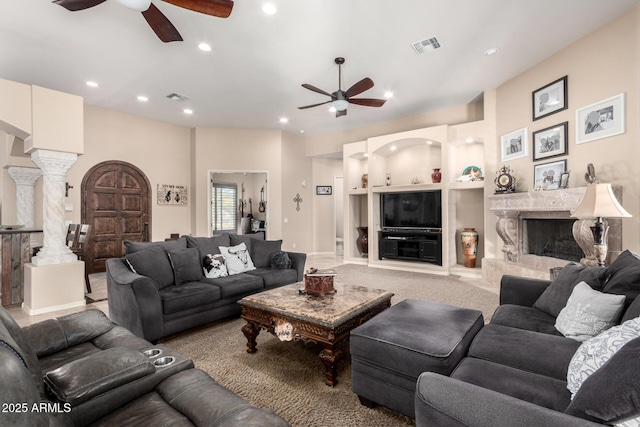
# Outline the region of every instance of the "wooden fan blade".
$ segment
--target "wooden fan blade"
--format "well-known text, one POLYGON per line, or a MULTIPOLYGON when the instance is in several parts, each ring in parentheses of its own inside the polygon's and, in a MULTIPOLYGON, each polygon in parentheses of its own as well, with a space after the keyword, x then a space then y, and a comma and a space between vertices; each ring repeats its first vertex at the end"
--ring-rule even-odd
POLYGON ((364 78, 352 86, 345 92, 348 97, 355 96, 373 87, 374 85, 373 81, 369 78, 364 78))
POLYGON ((304 109, 316 107, 322 105, 327 104, 333 101, 330 100, 328 101, 311 105, 304 106, 300 107, 297 108, 301 109, 304 109))
POLYGON ((230 17, 234 4, 234 2, 230 0, 162 0, 173 5, 194 11, 213 16, 224 18, 230 17))
POLYGON ((315 92, 326 95, 331 97, 332 95, 316 87, 309 84, 302 84, 302 87, 315 92))
POLYGON ((336 118, 343 116, 346 116, 347 115, 347 111, 346 109, 341 111, 336 111, 336 118))
POLYGON ((387 101, 385 100, 380 99, 362 98, 350 98, 348 103, 353 103, 353 104, 371 107, 381 107, 387 101))
POLYGON ((183 40, 180 34, 177 30, 164 14, 152 3, 146 11, 141 12, 149 25, 159 38, 164 42, 182 41, 183 40))
POLYGON ((98 5, 102 3, 107 0, 55 0, 51 3, 57 4, 65 8, 70 11, 77 11, 87 9, 98 5))

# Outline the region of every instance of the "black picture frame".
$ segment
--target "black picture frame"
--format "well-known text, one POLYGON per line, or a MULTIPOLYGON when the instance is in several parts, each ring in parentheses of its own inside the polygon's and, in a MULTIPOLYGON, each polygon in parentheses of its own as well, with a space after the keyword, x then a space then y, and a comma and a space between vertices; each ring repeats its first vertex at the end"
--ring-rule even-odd
POLYGON ((332 195, 332 186, 328 185, 329 186, 316 186, 316 194, 319 195, 332 195))
POLYGON ((568 154, 568 121, 539 130, 532 133, 532 149, 533 161, 536 161, 551 158, 568 154))
POLYGON ((562 173, 560 177, 559 187, 557 188, 561 189, 565 189, 568 188, 569 181, 570 175, 570 171, 566 171, 562 173))
POLYGON ((535 121, 564 110, 568 109, 568 76, 564 76, 532 92, 532 120, 535 121))

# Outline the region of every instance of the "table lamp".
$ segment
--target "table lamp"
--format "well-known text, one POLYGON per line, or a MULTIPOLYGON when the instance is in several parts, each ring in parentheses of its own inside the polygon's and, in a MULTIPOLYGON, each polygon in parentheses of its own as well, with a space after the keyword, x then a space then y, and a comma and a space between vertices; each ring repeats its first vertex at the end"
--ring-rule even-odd
POLYGON ((570 216, 581 219, 596 219, 594 226, 591 227, 594 238, 594 248, 599 267, 604 267, 608 249, 607 242, 607 234, 610 226, 604 224, 603 218, 614 218, 633 217, 620 204, 617 199, 610 184, 587 184, 587 188, 583 201, 570 216))

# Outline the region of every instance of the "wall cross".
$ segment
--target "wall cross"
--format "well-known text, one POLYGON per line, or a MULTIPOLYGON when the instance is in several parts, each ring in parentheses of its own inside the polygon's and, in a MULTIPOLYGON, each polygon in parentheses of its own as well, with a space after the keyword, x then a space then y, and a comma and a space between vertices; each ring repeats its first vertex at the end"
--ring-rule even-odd
POLYGON ((297 204, 296 211, 300 211, 300 204, 303 200, 300 195, 301 194, 297 193, 295 198, 292 200, 297 204))

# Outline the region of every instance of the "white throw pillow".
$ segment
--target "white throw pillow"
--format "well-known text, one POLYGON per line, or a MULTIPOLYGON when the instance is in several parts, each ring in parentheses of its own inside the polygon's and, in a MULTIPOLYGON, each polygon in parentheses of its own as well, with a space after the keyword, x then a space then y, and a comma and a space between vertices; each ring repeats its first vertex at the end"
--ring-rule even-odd
POLYGON ((249 254, 245 243, 243 242, 238 245, 229 247, 220 246, 219 249, 225 260, 227 266, 227 270, 229 275, 237 274, 256 269, 249 254))
POLYGON ((209 254, 204 257, 203 264, 203 268, 204 274, 206 278, 216 278, 229 276, 226 265, 225 258, 220 254, 213 255, 209 254))
POLYGON ((556 329, 565 336, 581 342, 597 335, 617 323, 623 310, 625 299, 624 295, 607 294, 592 289, 586 282, 582 281, 575 286, 566 306, 560 311, 555 324, 556 329))
POLYGON ((640 317, 625 322, 621 325, 615 326, 588 340, 582 343, 572 358, 568 367, 567 380, 567 388, 572 394, 572 399, 587 378, 608 361, 619 349, 632 340, 640 336, 640 317))

